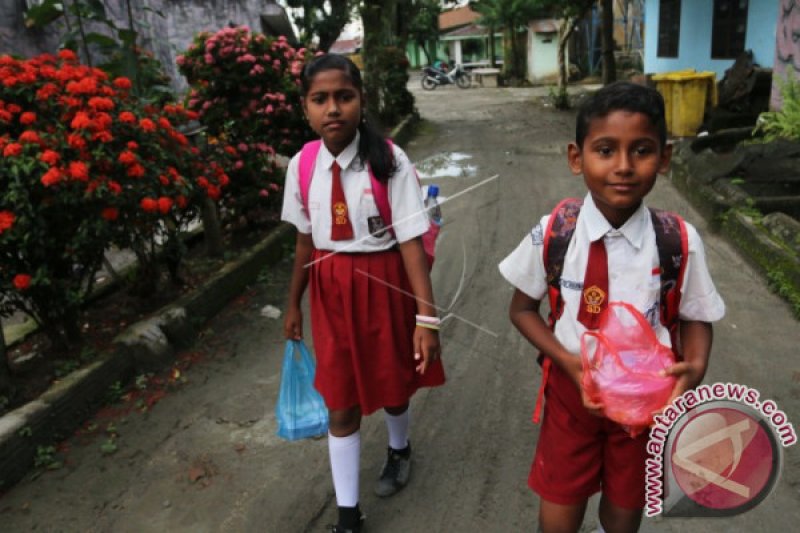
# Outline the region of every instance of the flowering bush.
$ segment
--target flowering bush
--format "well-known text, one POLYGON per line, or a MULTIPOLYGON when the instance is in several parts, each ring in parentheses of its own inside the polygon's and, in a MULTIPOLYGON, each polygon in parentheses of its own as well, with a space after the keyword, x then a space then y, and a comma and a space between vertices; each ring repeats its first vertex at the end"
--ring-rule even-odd
POLYGON ((215 33, 204 32, 197 35, 187 51, 176 58, 179 68, 191 86, 187 108, 198 113, 200 121, 206 126, 213 150, 223 150, 234 165, 229 170, 231 183, 223 202, 236 213, 246 213, 254 208, 275 207, 278 203, 278 195, 273 194, 283 184, 283 173, 275 164, 275 153, 292 156, 312 134, 303 117, 300 96, 300 76, 307 53, 305 49, 296 50, 282 37, 274 39, 250 32, 247 26, 222 29, 215 33))
POLYGON ((143 276, 152 276, 158 242, 167 240, 193 215, 201 195, 219 197, 229 178, 218 165, 203 166, 184 135, 175 128, 195 115, 174 104, 161 107, 142 105, 130 94, 131 82, 122 76, 111 80, 103 71, 78 64, 75 53, 63 49, 57 56, 44 55, 26 61, 0 55, 0 219, 0 313, 22 310, 44 325, 54 340, 69 341, 77 340, 77 310, 92 287, 106 248, 113 244, 135 250, 143 276))

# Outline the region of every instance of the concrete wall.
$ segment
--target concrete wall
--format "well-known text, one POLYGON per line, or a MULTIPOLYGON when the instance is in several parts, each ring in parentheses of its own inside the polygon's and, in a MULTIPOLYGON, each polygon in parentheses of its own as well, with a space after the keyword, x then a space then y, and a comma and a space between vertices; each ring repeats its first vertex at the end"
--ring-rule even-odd
MULTIPOLYGON (((174 58, 186 49, 196 33, 204 30, 215 31, 231 23, 238 25, 247 25, 254 31, 262 32, 260 15, 265 2, 261 0, 131 0, 136 23, 144 23, 136 29, 140 32, 139 45, 153 52, 162 63, 176 90, 184 90, 187 84, 177 70, 174 58), (145 5, 164 14, 163 18, 156 14, 142 9, 145 5)), ((0 52, 25 57, 30 57, 46 52, 55 52, 60 41, 59 32, 63 31, 63 24, 52 25, 44 30, 32 30, 25 28, 23 21, 25 0, 0 0, 0 52)), ((127 27, 125 0, 105 0, 108 16, 115 20, 118 26, 127 27)))
MULTIPOLYGON (((795 81, 800 81, 800 41, 796 40, 796 36, 800 34, 800 0, 781 0, 782 7, 777 14, 776 42, 775 57, 773 71, 773 79, 784 79, 789 75, 793 75, 795 81)), ((771 108, 778 109, 782 105, 778 83, 773 83, 771 103, 771 108)))
POLYGON ((528 32, 527 77, 530 82, 538 82, 557 78, 558 74, 558 63, 557 59, 558 43, 558 33, 536 33, 529 27, 528 32))
MULTIPOLYGON (((711 44, 713 9, 713 0, 683 0, 681 4, 681 23, 678 58, 657 58, 658 19, 660 0, 647 0, 645 10, 645 48, 644 65, 646 73, 660 73, 691 68, 701 71, 712 71, 716 73, 718 81, 733 63, 733 59, 717 60, 711 59, 711 44)), ((765 67, 771 67, 775 54, 775 30, 779 4, 788 0, 749 0, 745 48, 753 51, 755 61, 765 67)))

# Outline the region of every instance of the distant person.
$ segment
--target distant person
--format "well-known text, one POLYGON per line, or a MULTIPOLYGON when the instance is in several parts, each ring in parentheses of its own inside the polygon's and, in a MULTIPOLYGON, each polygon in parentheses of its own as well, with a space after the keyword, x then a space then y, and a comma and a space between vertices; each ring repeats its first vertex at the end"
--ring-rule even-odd
POLYGON ((388 432, 387 458, 374 491, 380 497, 390 496, 404 487, 409 479, 411 452, 408 411, 410 398, 418 388, 441 385, 445 381, 438 335, 439 320, 436 313, 427 260, 420 238, 430 227, 415 172, 405 153, 378 134, 366 121, 361 73, 351 61, 341 55, 321 55, 305 66, 302 77, 303 105, 306 118, 321 139, 305 191, 299 178, 303 151, 292 159, 287 170, 282 219, 297 226, 296 253, 284 326, 286 338, 299 339, 303 334, 301 300, 306 287, 310 286, 311 326, 317 362, 315 385, 329 409, 329 453, 339 521, 330 530, 339 533, 360 531, 364 519, 359 506, 360 425, 362 416, 383 408, 388 432), (394 220, 401 222, 389 229, 384 226, 372 193, 370 172, 387 186, 394 220))
MULTIPOLYGON (((669 368, 667 373, 678 377, 671 398, 699 385, 706 371, 712 342, 712 322, 723 317, 725 308, 707 269, 702 242, 695 228, 685 223, 688 254, 678 253, 685 268, 679 282, 679 304, 672 306, 661 298, 661 278, 668 275, 661 267, 657 239, 662 223, 643 202, 660 173, 667 172, 673 147, 667 143, 664 103, 658 91, 622 81, 600 89, 581 106, 577 117, 576 140, 568 146, 568 164, 574 174, 582 175, 588 190, 582 205, 574 201, 566 211, 559 207, 543 219, 499 265, 501 273, 516 289, 510 305, 510 317, 516 328, 544 355, 542 384, 546 401, 542 426, 528 484, 540 497, 539 532, 577 532, 582 524, 588 497, 601 490, 599 519, 606 532, 637 532, 645 502, 645 470, 647 431, 633 438, 622 426, 603 417, 603 404, 595 403, 581 388, 580 338, 584 332, 597 328, 597 318, 609 301, 624 301, 636 307, 649 321, 661 343, 681 351, 682 360, 669 368), (553 268, 551 248, 545 258, 544 244, 552 245, 566 226, 574 232, 561 243, 561 264, 553 268), (549 293, 554 312, 552 329, 539 313, 541 300, 549 293), (669 327, 675 325, 680 343, 672 342, 669 327)), ((679 221, 676 215, 663 214, 668 220, 679 221)))

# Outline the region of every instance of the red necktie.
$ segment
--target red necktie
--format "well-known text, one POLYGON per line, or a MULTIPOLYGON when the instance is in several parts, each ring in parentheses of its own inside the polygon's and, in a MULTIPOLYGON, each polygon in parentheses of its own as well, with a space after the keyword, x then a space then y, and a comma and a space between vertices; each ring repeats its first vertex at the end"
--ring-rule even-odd
POLYGON ((606 249, 602 237, 591 243, 589 253, 587 266, 584 278, 583 289, 578 316, 578 320, 589 330, 597 329, 602 312, 608 306, 608 266, 606 249))
POLYGON ((332 173, 333 177, 332 182, 331 205, 332 219, 331 241, 348 240, 353 238, 353 231, 348 214, 348 208, 341 181, 341 168, 335 160, 332 166, 332 173))

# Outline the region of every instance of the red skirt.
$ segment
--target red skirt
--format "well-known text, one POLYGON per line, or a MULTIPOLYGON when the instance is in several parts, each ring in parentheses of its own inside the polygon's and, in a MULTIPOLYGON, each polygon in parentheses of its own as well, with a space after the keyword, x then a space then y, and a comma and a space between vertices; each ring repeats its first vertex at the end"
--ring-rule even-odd
POLYGON ((413 336, 415 326, 416 304, 399 251, 347 254, 314 250, 312 260, 317 261, 310 268, 310 296, 312 333, 317 363, 315 385, 331 411, 359 406, 365 416, 381 408, 405 405, 418 388, 443 384, 445 380, 441 359, 437 361, 422 375, 415 371, 413 336))

